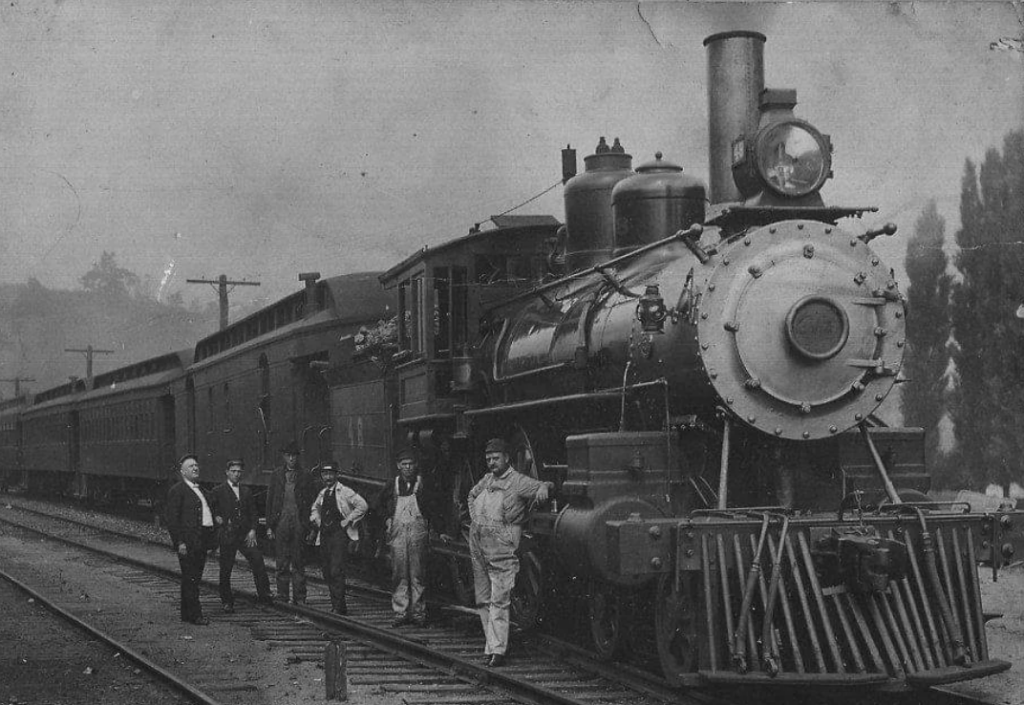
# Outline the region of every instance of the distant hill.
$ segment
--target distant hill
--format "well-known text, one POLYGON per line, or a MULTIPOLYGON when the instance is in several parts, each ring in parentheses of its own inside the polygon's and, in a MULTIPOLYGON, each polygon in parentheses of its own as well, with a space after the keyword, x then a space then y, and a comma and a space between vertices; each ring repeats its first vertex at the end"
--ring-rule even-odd
MULTIPOLYGON (((112 290, 59 290, 47 288, 32 278, 25 284, 0 284, 0 378, 35 378, 34 382, 23 382, 21 388, 36 392, 67 382, 69 376, 86 377, 85 354, 65 352, 65 348, 85 348, 89 345, 115 352, 94 355, 93 370, 95 374, 174 350, 192 347, 198 339, 216 330, 218 323, 216 305, 202 310, 190 310, 181 305, 168 305, 136 292, 112 290)), ((5 399, 14 395, 14 384, 2 383, 0 393, 5 399)))

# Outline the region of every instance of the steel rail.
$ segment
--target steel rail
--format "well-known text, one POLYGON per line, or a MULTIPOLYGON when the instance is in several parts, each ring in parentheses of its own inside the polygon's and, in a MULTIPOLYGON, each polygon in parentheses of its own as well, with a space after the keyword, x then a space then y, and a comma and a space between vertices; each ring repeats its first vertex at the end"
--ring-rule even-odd
POLYGON ((59 606, 44 595, 0 568, 0 577, 29 596, 62 619, 111 647, 159 678, 183 693, 196 702, 205 705, 222 705, 222 703, 168 671, 138 652, 59 606))

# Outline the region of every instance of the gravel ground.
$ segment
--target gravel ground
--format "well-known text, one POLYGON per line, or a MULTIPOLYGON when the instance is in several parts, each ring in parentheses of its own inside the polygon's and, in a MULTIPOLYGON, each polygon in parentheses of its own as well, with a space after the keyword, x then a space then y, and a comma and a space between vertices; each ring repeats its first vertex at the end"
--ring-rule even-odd
POLYGON ((0 609, 5 617, 0 622, 0 642, 4 645, 0 661, 0 702, 9 705, 46 702, 55 705, 85 705, 96 703, 115 705, 136 705, 141 702, 157 705, 176 705, 191 702, 186 697, 150 677, 132 662, 117 655, 110 647, 67 623, 6 581, 0 579, 0 609))

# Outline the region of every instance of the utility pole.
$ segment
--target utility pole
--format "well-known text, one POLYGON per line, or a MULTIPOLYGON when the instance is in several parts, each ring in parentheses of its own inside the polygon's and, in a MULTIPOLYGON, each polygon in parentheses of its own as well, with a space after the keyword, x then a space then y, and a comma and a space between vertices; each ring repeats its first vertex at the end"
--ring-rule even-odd
POLYGON ((15 386, 15 398, 20 397, 21 395, 21 382, 36 382, 35 378, 16 377, 10 378, 0 378, 0 382, 12 382, 15 386))
POLYGON ((76 352, 86 354, 87 372, 86 379, 91 381, 93 377, 93 358, 95 354, 111 354, 115 352, 114 350, 102 349, 94 348, 91 344, 83 349, 65 349, 64 352, 76 352))
POLYGON ((228 295, 229 291, 228 286, 232 287, 241 285, 248 286, 259 286, 261 282, 233 281, 229 281, 226 275, 222 274, 216 280, 202 279, 187 279, 186 283, 197 283, 214 285, 218 292, 220 313, 220 330, 226 329, 228 325, 228 295))

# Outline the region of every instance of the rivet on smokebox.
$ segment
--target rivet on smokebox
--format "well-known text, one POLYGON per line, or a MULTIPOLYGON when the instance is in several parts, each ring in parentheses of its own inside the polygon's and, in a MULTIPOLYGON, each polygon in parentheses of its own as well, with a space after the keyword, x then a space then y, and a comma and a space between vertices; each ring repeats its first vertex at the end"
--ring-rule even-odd
POLYGON ((834 425, 833 425, 829 427, 829 432, 833 434, 837 433, 838 428, 834 425))
POLYGON ((656 570, 660 570, 662 566, 662 559, 659 557, 653 557, 650 561, 651 567, 656 570))
POLYGON ((871 260, 871 264, 874 266, 878 266, 878 265, 880 261, 877 257, 873 257, 871 260))
POLYGON ((849 243, 851 247, 856 247, 856 246, 858 242, 857 238, 851 238, 850 242, 849 243))
POLYGON ((879 393, 875 395, 875 400, 881 402, 879 401, 883 401, 884 397, 884 395, 880 393, 879 393))
POLYGON ((661 537, 662 531, 660 526, 655 525, 651 526, 648 532, 652 538, 657 539, 661 537))
POLYGON ((759 278, 761 276, 762 272, 761 268, 756 265, 752 265, 748 268, 748 272, 755 278, 759 278))
POLYGON ((796 225, 798 230, 803 230, 804 228, 804 224, 800 223, 796 225))
POLYGON ((829 227, 826 227, 824 230, 825 234, 830 234, 833 232, 833 228, 829 227))
POLYGON ((751 240, 749 237, 745 237, 743 241, 744 245, 746 246, 750 246, 751 242, 751 240))
POLYGON ((776 427, 774 430, 775 435, 781 435, 783 431, 781 427, 776 427))
POLYGON ((805 439, 809 439, 810 438, 810 434, 808 431, 804 431, 801 436, 805 439))

